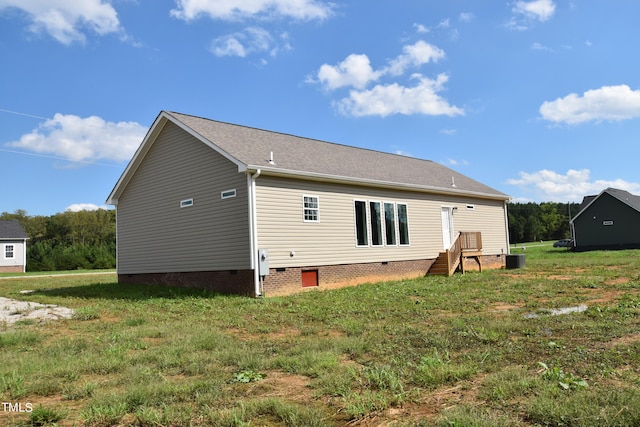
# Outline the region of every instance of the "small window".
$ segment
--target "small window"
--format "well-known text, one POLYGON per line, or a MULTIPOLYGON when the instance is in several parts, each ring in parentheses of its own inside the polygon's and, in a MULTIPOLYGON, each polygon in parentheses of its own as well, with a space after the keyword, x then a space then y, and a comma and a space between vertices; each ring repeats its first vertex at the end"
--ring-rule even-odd
POLYGON ((366 203, 365 201, 355 201, 355 216, 356 236, 356 240, 357 246, 368 246, 367 220, 366 203))
POLYGON ((396 236, 396 227, 395 208, 394 203, 384 203, 385 230, 386 242, 387 245, 397 245, 396 236))
POLYGON ((8 245, 5 245, 5 258, 8 259, 13 259, 15 256, 15 249, 14 245, 10 244, 6 244, 8 245))
POLYGON ((180 206, 181 208, 193 206, 194 204, 194 200, 192 199, 188 199, 180 201, 180 206))
POLYGON ((236 197, 236 189, 232 189, 230 190, 222 191, 221 194, 221 199, 224 199, 236 197))
POLYGON ((305 222, 319 222, 319 198, 316 196, 303 196, 303 218, 305 222))
POLYGON ((398 203, 397 206, 398 219, 399 231, 399 241, 400 245, 409 245, 409 235, 408 222, 407 205, 398 203))

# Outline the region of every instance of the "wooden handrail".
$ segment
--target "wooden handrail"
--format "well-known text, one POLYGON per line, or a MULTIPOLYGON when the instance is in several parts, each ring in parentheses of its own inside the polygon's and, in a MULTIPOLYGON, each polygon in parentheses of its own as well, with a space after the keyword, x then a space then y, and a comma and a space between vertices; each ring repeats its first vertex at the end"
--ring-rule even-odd
POLYGON ((455 265, 456 268, 459 260, 461 255, 462 250, 460 234, 455 240, 449 250, 447 250, 447 267, 450 274, 455 265))
POLYGON ((459 237, 461 244, 461 250, 464 251, 470 250, 474 251, 478 251, 482 250, 482 239, 481 232, 460 232, 459 237))

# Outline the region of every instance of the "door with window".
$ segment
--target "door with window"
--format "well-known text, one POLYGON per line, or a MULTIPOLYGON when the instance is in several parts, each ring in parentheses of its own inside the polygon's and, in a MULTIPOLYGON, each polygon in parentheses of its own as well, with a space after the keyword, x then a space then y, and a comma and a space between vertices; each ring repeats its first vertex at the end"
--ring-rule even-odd
POLYGON ((441 214, 442 222, 442 226, 443 244, 444 250, 450 249, 454 239, 453 232, 453 221, 452 208, 448 207, 442 207, 441 214))

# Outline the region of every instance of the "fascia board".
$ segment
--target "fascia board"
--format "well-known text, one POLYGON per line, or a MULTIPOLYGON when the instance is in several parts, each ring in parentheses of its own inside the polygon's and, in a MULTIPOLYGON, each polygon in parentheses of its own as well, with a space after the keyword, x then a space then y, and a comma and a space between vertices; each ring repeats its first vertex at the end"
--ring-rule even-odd
POLYGON ((265 175, 306 180, 372 187, 377 188, 381 188, 421 192, 435 194, 465 196, 470 196, 485 199, 506 201, 512 199, 507 195, 500 195, 478 192, 455 189, 445 189, 438 187, 401 183, 349 177, 300 171, 266 167, 255 165, 247 165, 247 173, 252 173, 257 170, 261 170, 261 174, 265 175))

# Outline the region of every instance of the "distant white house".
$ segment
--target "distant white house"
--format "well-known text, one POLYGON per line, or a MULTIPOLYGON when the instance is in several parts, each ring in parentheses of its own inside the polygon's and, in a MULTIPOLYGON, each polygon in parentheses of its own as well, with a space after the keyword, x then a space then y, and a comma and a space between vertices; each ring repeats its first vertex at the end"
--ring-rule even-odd
POLYGON ((0 272, 26 272, 26 242, 29 238, 21 225, 18 221, 0 221, 0 272))
POLYGON ((117 266, 119 282, 203 287, 222 292, 255 295, 287 294, 309 288, 326 288, 436 274, 437 260, 457 248, 465 259, 464 249, 475 248, 468 265, 457 256, 444 263, 446 274, 461 264, 465 268, 501 268, 509 249, 506 204, 509 196, 435 162, 225 123, 187 115, 162 111, 109 196, 108 203, 117 207, 117 266))

